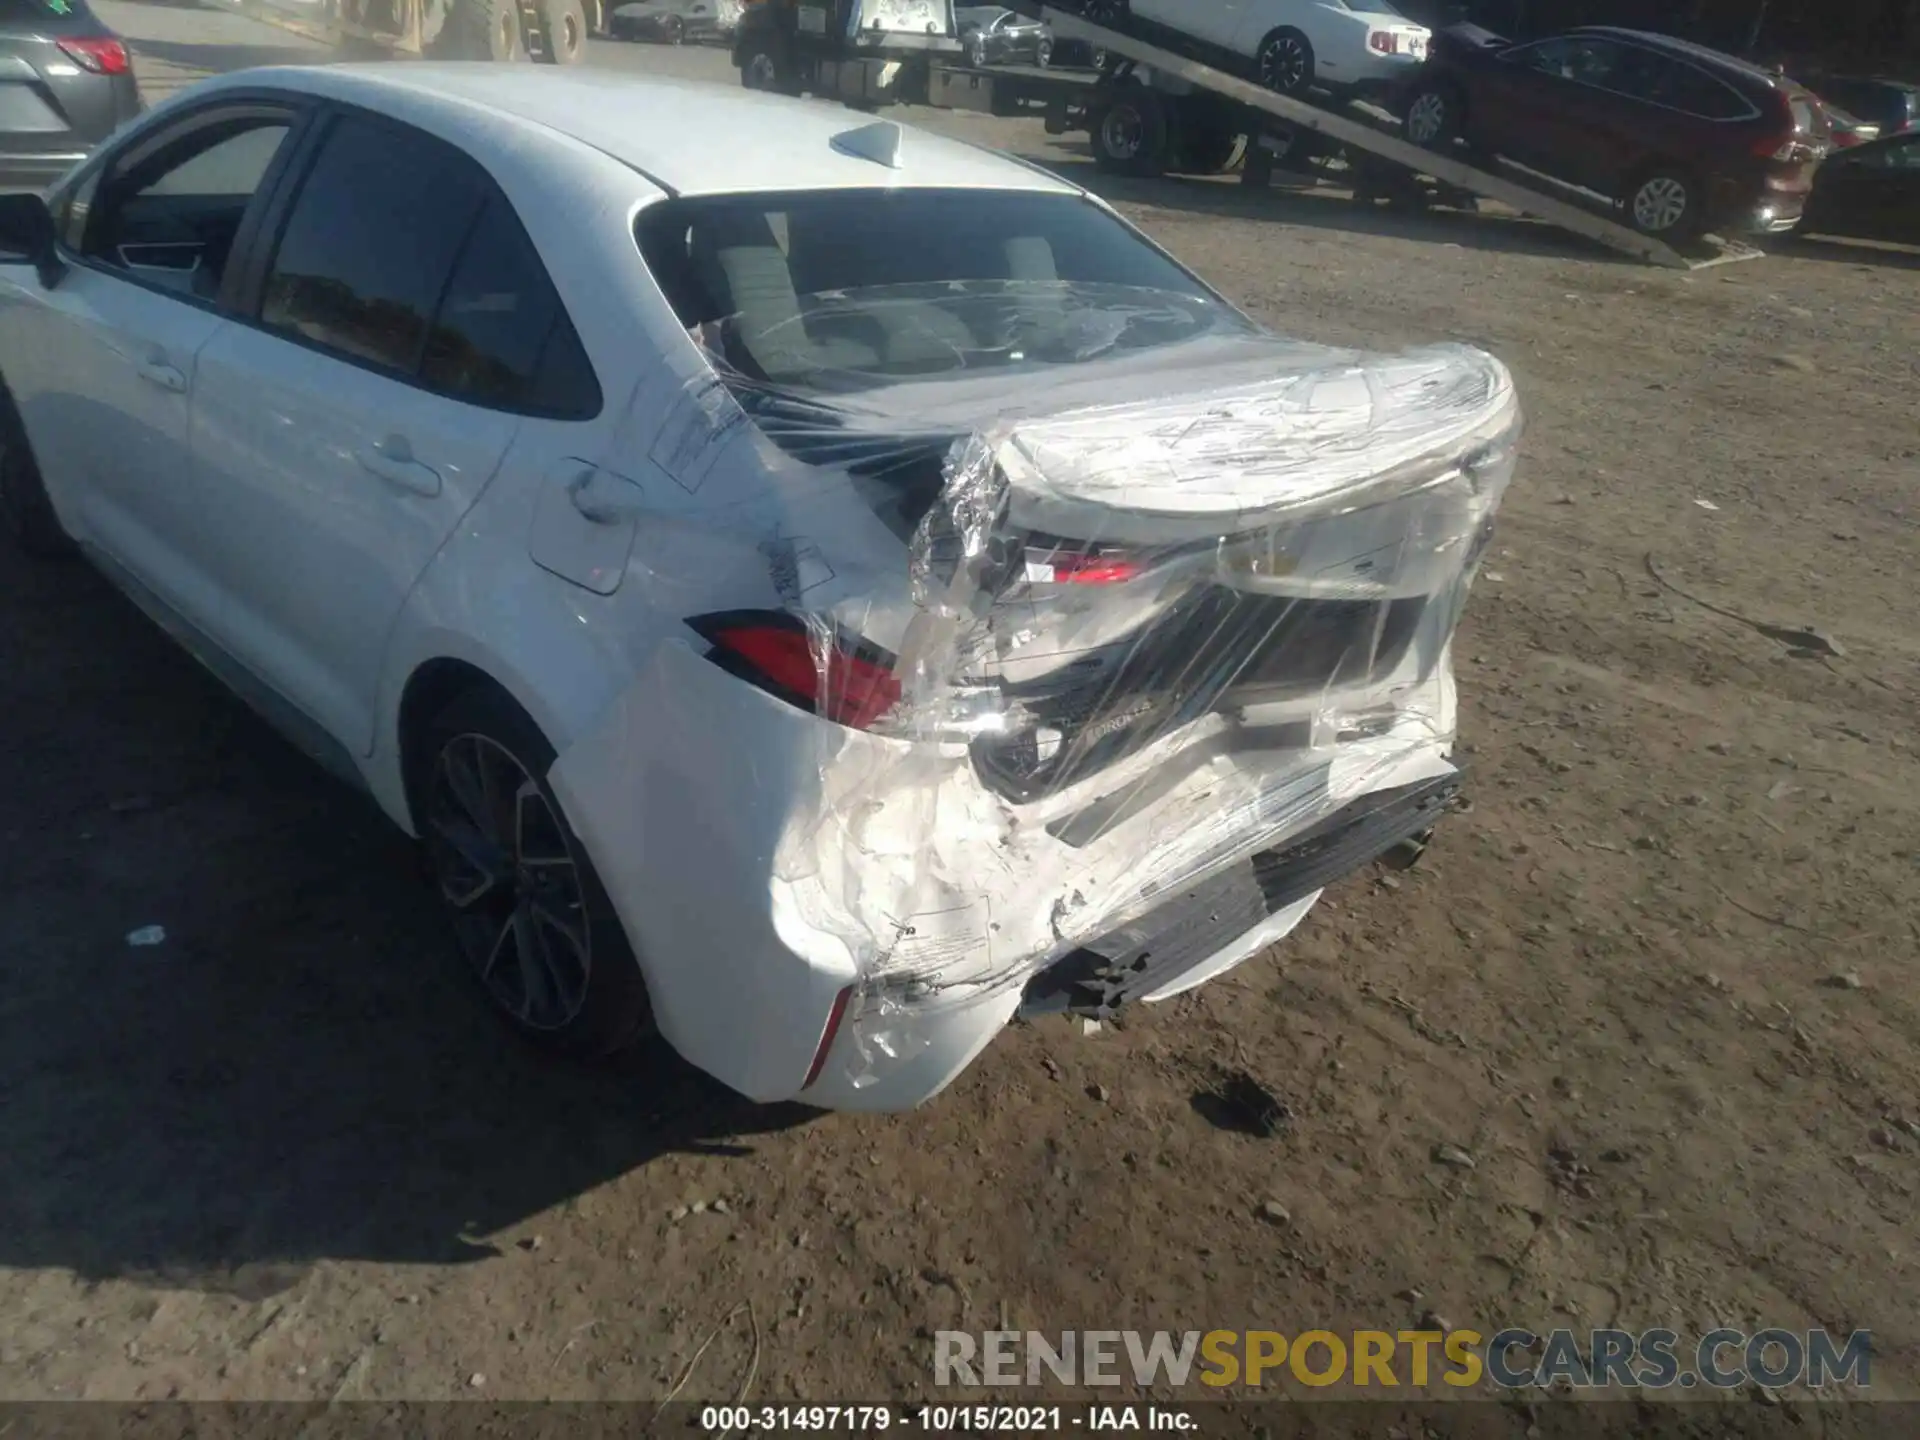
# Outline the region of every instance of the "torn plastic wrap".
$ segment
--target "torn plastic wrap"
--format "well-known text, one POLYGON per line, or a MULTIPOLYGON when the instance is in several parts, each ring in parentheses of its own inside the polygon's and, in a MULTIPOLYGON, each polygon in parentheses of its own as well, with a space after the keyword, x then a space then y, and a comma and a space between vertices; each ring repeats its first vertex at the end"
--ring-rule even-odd
POLYGON ((1125 1000, 1164 998, 1240 961, 1292 928, 1327 881, 1371 857, 1354 826, 1446 781, 1456 713, 1447 649, 1512 465, 1521 420, 1508 371, 1486 353, 1454 345, 1372 357, 1229 330, 1166 353, 1130 355, 1114 342, 1127 327, 1183 323, 1140 297, 1056 308, 1041 338, 1077 362, 1051 372, 932 359, 926 376, 887 384, 816 361, 804 388, 757 377, 790 373, 779 348, 834 333, 830 295, 788 336, 712 323, 700 332, 716 369, 687 386, 684 436, 667 426, 654 458, 679 479, 701 524, 735 526, 765 563, 767 604, 693 619, 704 655, 806 712, 816 784, 791 797, 768 874, 776 927, 793 950, 845 949, 859 977, 843 1029, 871 1069, 907 1061, 929 1011, 1011 992, 1089 1014, 1125 1000), (728 447, 750 450, 778 499, 751 503, 706 478, 729 464, 728 447))

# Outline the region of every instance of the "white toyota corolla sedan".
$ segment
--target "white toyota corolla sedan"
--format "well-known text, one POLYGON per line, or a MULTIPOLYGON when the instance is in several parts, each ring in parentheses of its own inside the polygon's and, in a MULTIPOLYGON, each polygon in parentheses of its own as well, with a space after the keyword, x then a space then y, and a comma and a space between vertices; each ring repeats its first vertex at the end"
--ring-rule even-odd
POLYGON ((30 553, 81 551, 209 667, 425 845, 458 944, 494 1003, 525 1033, 568 1052, 594 1054, 650 1032, 749 1097, 905 1109, 941 1091, 1016 1014, 1108 1012, 1179 993, 1254 956, 1297 924, 1326 883, 1427 831, 1455 786, 1450 638, 1511 466, 1520 417, 1507 370, 1482 352, 1448 345, 1377 357, 1292 342, 1259 327, 1089 194, 1013 159, 813 101, 595 72, 423 64, 249 71, 205 82, 159 106, 49 193, 0 199, 0 493, 11 532, 30 553))

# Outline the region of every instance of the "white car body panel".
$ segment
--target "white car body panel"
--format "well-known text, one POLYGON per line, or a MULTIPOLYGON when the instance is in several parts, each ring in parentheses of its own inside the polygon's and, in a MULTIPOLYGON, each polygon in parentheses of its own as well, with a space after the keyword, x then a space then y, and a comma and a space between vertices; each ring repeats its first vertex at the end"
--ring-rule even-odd
POLYGON ((199 513, 201 526, 191 563, 226 601, 221 636, 232 655, 358 755, 370 753, 376 738, 375 705, 392 624, 427 564, 495 473, 521 423, 520 418, 440 397, 248 325, 227 325, 202 353, 193 424, 194 467, 184 491, 199 513))
POLYGON ((199 353, 226 323, 220 316, 102 272, 76 272, 46 297, 38 315, 13 314, 18 353, 34 356, 32 363, 8 368, 9 382, 30 434, 35 435, 52 502, 70 533, 96 538, 135 578, 199 626, 216 626, 220 617, 220 598, 194 571, 191 548, 204 518, 188 495, 194 472, 188 454, 192 391, 199 353))
MULTIPOLYGON (((1040 960, 1152 907, 1157 889, 1214 861, 1222 844, 1265 843, 1356 797, 1448 775, 1456 697, 1444 654, 1452 618, 1436 614, 1396 668, 1338 698, 1314 691, 1202 719, 1021 813, 980 781, 964 745, 850 729, 794 708, 714 665, 685 620, 711 610, 804 604, 900 653, 934 653, 902 548, 844 471, 799 463, 740 414, 636 254, 634 217, 666 196, 922 186, 1081 195, 1052 175, 912 129, 888 168, 831 143, 861 121, 834 106, 602 72, 422 65, 255 71, 203 83, 140 122, 228 90, 267 85, 362 105, 458 145, 482 165, 518 212, 596 370, 605 405, 591 421, 520 417, 441 397, 79 266, 52 292, 16 267, 0 267, 0 354, 68 530, 114 559, 336 742, 394 823, 414 829, 400 742, 410 682, 451 664, 483 672, 523 706, 559 756, 548 777, 633 942, 663 1034, 689 1060, 751 1097, 880 1110, 917 1105, 951 1082, 1013 1015, 1040 960), (1044 825, 1165 772, 1170 788, 1081 842, 1057 839, 1044 825), (431 495, 369 473, 363 453, 396 433, 440 479, 431 495), (1249 723, 1301 727, 1312 743, 1287 750, 1233 742, 1249 723), (182 371, 182 394, 137 374, 155 345, 182 371), (1347 712, 1394 720, 1348 735, 1347 712), (830 1014, 851 994, 845 1021, 825 1051, 830 1014)), ((1244 414, 1211 397, 1202 421, 1145 398, 1167 384, 1159 356, 1049 378, 1042 397, 1056 410, 1138 398, 1091 429, 1122 445, 1138 423, 1145 461, 1267 445, 1273 495, 1312 471, 1337 489, 1417 458, 1446 424, 1449 442, 1518 422, 1505 370, 1450 354, 1360 368, 1350 356, 1269 338, 1195 357, 1244 390, 1244 414), (1424 396, 1471 370, 1486 398, 1429 421, 1424 396), (1275 461, 1272 434, 1296 435, 1298 449, 1275 461)), ((995 435, 1021 524, 1087 524, 1141 542, 1278 522, 1209 465, 1194 482, 1152 466, 1075 464, 1088 438, 1043 417, 995 435)), ((1302 599, 1431 583, 1398 558, 1404 515, 1381 503, 1296 554, 1302 599)), ((1165 999, 1245 961, 1300 922, 1318 889, 1219 944, 1142 999, 1165 999)), ((977 424, 978 386, 924 383, 893 402, 928 423, 977 424)), ((1470 567, 1465 535, 1442 527, 1447 564, 1470 567)), ((1497 488, 1446 522, 1490 519, 1497 488)), ((1045 657, 1008 653, 1008 676, 1045 668, 1045 657)), ((1021 380, 996 405, 1026 406, 1021 380)))
POLYGON ((1316 74, 1326 83, 1345 86, 1396 79, 1424 59, 1430 36, 1428 28, 1396 14, 1351 9, 1337 0, 1130 0, 1131 12, 1142 18, 1253 61, 1265 40, 1278 29, 1297 29, 1314 49, 1316 74), (1397 37, 1400 45, 1392 54, 1370 49, 1368 37, 1378 31, 1397 37))

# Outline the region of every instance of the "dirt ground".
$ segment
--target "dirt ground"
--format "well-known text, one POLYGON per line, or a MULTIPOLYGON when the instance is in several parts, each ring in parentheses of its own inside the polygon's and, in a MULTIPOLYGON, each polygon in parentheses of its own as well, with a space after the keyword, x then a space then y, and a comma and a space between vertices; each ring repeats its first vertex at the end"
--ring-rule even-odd
MULTIPOLYGON (((1531 420, 1521 469, 1457 646, 1471 800, 1413 871, 1341 883, 1286 945, 1219 982, 1090 1037, 1065 1020, 1011 1029, 951 1091, 919 1114, 873 1119, 751 1107, 660 1056, 590 1072, 541 1063, 509 1040, 461 979, 405 844, 368 805, 310 768, 88 572, 7 563, 0 579, 0 1196, 0 1397, 660 1397, 717 1327, 683 1394, 731 1399, 752 1362, 754 1396, 873 1400, 928 1391, 932 1328, 1401 1328, 1430 1310, 1454 1326, 1871 1327, 1877 1393, 1920 1395, 1914 1188, 1920 1181, 1920 772, 1914 554, 1920 518, 1920 257, 1823 245, 1687 276, 1616 261, 1516 221, 1364 215, 1338 199, 1165 182, 1106 189, 1126 213, 1264 320, 1306 338, 1380 346, 1463 337, 1512 364, 1531 420), (1205 1098, 1223 1066, 1251 1070, 1291 1112, 1275 1139, 1222 1129, 1205 1098), (1819 628, 1844 655, 1805 654, 1655 582, 1648 559, 1673 586, 1765 625, 1819 628), (128 931, 164 924, 165 944, 130 948, 128 931), (1469 1151, 1473 1168, 1435 1162, 1439 1144, 1469 1151)), ((953 122, 1087 178, 1085 161, 1020 123, 953 122)))

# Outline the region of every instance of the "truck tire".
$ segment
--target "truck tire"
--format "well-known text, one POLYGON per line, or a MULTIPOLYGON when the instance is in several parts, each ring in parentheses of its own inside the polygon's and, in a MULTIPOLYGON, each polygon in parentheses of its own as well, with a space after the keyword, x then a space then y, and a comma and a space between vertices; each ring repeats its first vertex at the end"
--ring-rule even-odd
POLYGON ((1111 173, 1151 178, 1163 174, 1169 161, 1171 130, 1167 108, 1153 91, 1136 83, 1117 86, 1089 117, 1090 145, 1097 167, 1111 173))
POLYGON ((525 59, 525 48, 516 0, 454 0, 454 5, 436 46, 440 58, 505 62, 525 59))
POLYGON ((1245 137, 1237 131, 1214 127, 1197 127, 1190 129, 1183 127, 1179 145, 1177 162, 1172 168, 1189 175, 1214 175, 1227 173, 1240 163, 1246 152, 1245 137))
POLYGON ((540 0, 540 11, 546 34, 546 47, 541 59, 550 64, 577 64, 585 57, 589 27, 583 0, 540 0))
POLYGON ((798 77, 784 48, 776 38, 755 36, 742 48, 739 64, 742 84, 745 88, 797 96, 800 92, 798 77))

